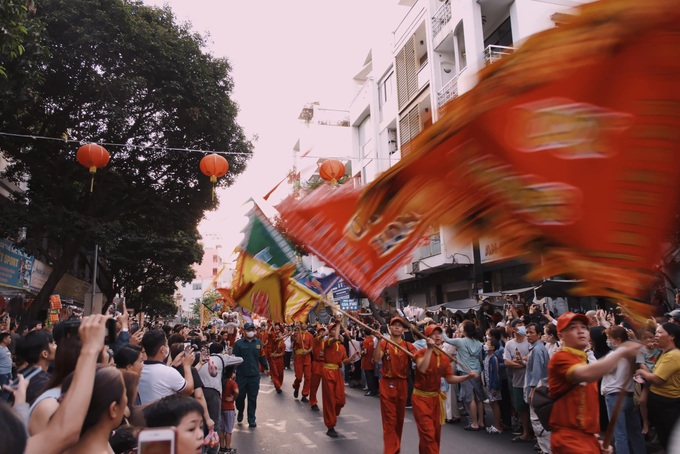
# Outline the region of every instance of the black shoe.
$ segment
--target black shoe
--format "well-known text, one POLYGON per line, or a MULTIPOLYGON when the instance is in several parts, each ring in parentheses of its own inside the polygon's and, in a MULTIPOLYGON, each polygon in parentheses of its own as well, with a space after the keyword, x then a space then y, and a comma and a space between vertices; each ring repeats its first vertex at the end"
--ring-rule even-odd
POLYGON ((240 425, 243 421, 243 413, 241 412, 240 411, 237 415, 237 421, 240 425))
POLYGON ((299 395, 299 390, 295 389, 293 395, 295 399, 297 399, 299 395))
POLYGON ((320 411, 319 407, 317 406, 319 405, 314 404, 316 405, 311 406, 311 410, 314 411, 320 411))
POLYGON ((301 401, 302 402, 309 402, 309 398, 308 400, 307 396, 302 396, 301 401))
POLYGON ((334 438, 338 438, 339 436, 339 434, 333 429, 335 428, 330 428, 326 433, 327 436, 334 438))
POLYGON ((276 389, 277 394, 281 394, 282 392, 283 391, 279 388, 276 389))
POLYGON ((258 427, 257 426, 257 424, 255 423, 249 423, 249 427, 252 428, 258 427))

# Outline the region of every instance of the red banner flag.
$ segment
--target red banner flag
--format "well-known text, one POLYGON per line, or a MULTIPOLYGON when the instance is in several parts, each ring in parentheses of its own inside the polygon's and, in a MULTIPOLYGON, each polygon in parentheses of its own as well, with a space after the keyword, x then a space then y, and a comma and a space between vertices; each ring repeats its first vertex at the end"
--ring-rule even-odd
POLYGON ((661 241, 680 205, 680 167, 677 155, 680 145, 680 61, 668 55, 680 55, 679 13, 677 3, 666 0, 639 1, 609 0, 584 6, 581 15, 570 24, 533 36, 518 50, 481 73, 479 85, 448 105, 440 120, 414 140, 411 154, 364 189, 353 223, 358 233, 406 213, 424 222, 454 226, 461 240, 492 234, 503 239, 505 251, 518 255, 529 252, 533 279, 567 274, 584 282, 574 293, 619 298, 637 315, 645 315, 650 307, 640 304, 660 254, 661 241))
POLYGON ((407 208, 399 213, 389 209, 381 220, 376 220, 368 230, 350 223, 351 218, 359 198, 360 190, 346 185, 336 189, 326 186, 320 187, 302 200, 296 200, 292 197, 285 200, 277 207, 288 235, 294 238, 336 271, 346 281, 373 299, 378 299, 383 289, 396 281, 395 275, 398 268, 409 262, 413 250, 418 244, 428 227, 420 221, 420 216, 409 211, 411 204, 407 195, 397 207, 400 211, 402 206, 407 208), (349 231, 353 231, 354 235, 350 236, 349 231))

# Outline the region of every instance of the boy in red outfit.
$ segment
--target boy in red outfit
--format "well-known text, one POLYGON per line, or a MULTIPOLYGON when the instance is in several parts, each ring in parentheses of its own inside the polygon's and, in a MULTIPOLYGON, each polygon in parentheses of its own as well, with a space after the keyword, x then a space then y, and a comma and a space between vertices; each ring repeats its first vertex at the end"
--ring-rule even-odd
POLYGON ((355 352, 351 357, 347 357, 346 350, 340 341, 340 324, 331 324, 329 327, 329 337, 328 341, 324 343, 324 363, 322 377, 322 389, 323 415, 324 423, 328 429, 326 434, 334 439, 339 436, 334 428, 337 422, 337 417, 345 404, 345 388, 344 379, 340 370, 341 365, 349 363, 359 355, 355 352))
POLYGON ((221 414, 219 431, 220 439, 220 452, 235 454, 237 449, 231 447, 232 431, 233 431, 235 416, 235 409, 234 402, 239 393, 238 386, 234 379, 235 375, 233 366, 228 366, 225 370, 226 379, 222 396, 221 408, 222 414, 221 414))
POLYGON ((440 453, 441 426, 444 422, 445 414, 442 409, 446 395, 441 392, 441 378, 452 384, 460 383, 466 380, 479 377, 475 371, 463 376, 455 376, 450 359, 434 346, 442 346, 442 328, 438 325, 428 325, 425 330, 427 338, 427 348, 418 351, 415 358, 416 369, 412 399, 413 413, 419 435, 419 454, 436 454, 440 453))

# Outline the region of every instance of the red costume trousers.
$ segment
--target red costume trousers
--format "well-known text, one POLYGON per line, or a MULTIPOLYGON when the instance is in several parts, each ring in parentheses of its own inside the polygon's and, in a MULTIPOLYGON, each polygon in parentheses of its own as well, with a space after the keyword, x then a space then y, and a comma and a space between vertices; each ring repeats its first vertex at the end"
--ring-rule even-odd
POLYGON ((419 454, 439 454, 440 450, 441 430, 441 410, 440 397, 425 397, 417 395, 414 392, 411 399, 413 415, 416 422, 419 438, 419 454))
POLYGON ((401 441, 406 404, 408 393, 408 385, 406 379, 393 379, 383 377, 380 381, 379 387, 380 395, 380 401, 383 429, 384 454, 395 454, 400 452, 401 441))
POLYGON ((280 389, 282 386, 284 376, 283 361, 283 356, 279 357, 271 357, 269 364, 270 368, 270 374, 273 382, 276 389, 280 389))
POLYGON ((550 440, 551 444, 551 450, 553 454, 571 454, 575 453, 592 454, 599 454, 601 451, 597 438, 592 434, 573 429, 556 429, 552 431, 550 440))
POLYGON ((324 367, 322 377, 322 389, 323 415, 324 423, 329 429, 334 428, 337 422, 337 417, 340 413, 346 402, 344 379, 340 370, 324 367))
POLYGON ((294 364, 295 380, 292 387, 296 390, 299 390, 301 381, 303 383, 302 396, 309 396, 311 381, 311 354, 299 355, 296 354, 294 358, 294 364))
POLYGON ((312 361, 312 367, 311 382, 309 398, 310 402, 310 406, 318 405, 317 394, 318 389, 321 382, 323 371, 323 361, 312 361))

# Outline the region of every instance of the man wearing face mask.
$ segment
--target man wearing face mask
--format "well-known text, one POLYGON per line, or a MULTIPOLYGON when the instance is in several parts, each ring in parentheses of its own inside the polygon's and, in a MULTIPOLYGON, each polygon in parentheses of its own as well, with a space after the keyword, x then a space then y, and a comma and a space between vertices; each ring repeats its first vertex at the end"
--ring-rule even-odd
POLYGON ((524 398, 524 386, 527 362, 530 345, 526 337, 527 332, 523 322, 519 319, 514 319, 512 324, 515 334, 515 338, 509 341, 506 345, 504 353, 504 362, 511 376, 512 386, 512 399, 515 411, 518 415, 522 426, 522 433, 511 440, 514 442, 527 442, 531 441, 529 407, 524 398))
POLYGON ((269 366, 265 357, 261 341, 255 337, 256 331, 255 327, 251 322, 244 325, 245 336, 237 341, 233 348, 233 355, 243 359, 243 363, 237 366, 236 373, 236 380, 239 390, 239 394, 235 402, 237 411, 237 422, 242 424, 246 395, 248 399, 248 407, 247 411, 249 427, 253 428, 257 426, 255 416, 260 383, 260 375, 259 366, 261 365, 264 370, 265 375, 269 375, 269 366))

